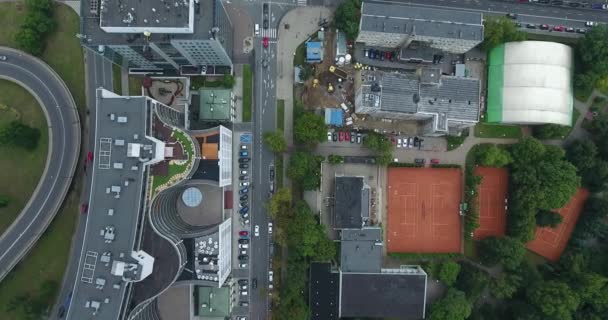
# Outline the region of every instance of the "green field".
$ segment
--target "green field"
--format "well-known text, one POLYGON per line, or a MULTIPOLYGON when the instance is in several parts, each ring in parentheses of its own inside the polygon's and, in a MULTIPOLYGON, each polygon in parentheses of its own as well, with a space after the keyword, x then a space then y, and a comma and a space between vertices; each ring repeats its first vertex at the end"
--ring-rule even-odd
POLYGON ((475 127, 475 136, 481 138, 518 138, 522 137, 522 132, 519 126, 506 125, 494 124, 488 124, 483 122, 479 122, 475 127))
POLYGON ((35 99, 25 89, 14 83, 4 80, 0 80, 0 127, 3 127, 14 120, 19 120, 32 127, 40 129, 41 137, 38 147, 32 152, 19 148, 0 146, 0 181, 9 183, 0 183, 0 195, 7 195, 10 199, 9 206, 0 209, 0 234, 6 230, 18 215, 29 199, 39 181, 45 166, 48 148, 48 131, 45 115, 35 99))
POLYGON ((242 106, 243 110, 242 111, 242 121, 247 122, 251 121, 252 115, 252 98, 253 78, 251 69, 249 65, 243 65, 243 85, 242 106))
POLYGON ((284 130, 284 126, 285 102, 284 100, 277 100, 277 110, 276 114, 277 120, 277 128, 281 130, 284 130))
MULTIPOLYGON (((0 319, 20 320, 32 318, 21 307, 11 311, 9 306, 15 297, 26 295, 33 297, 38 296, 43 283, 50 282, 60 285, 68 258, 72 238, 78 213, 79 199, 81 188, 82 167, 76 175, 71 190, 56 218, 31 251, 0 284, 0 319)), ((68 86, 78 107, 81 120, 86 110, 83 52, 79 42, 75 35, 80 32, 80 23, 78 15, 68 6, 57 4, 55 8, 56 29, 49 35, 45 52, 41 57, 47 63, 58 73, 68 86)), ((25 12, 23 2, 0 2, 0 45, 14 46, 14 35, 23 21, 25 12)), ((7 181, 3 175, 7 171, 4 165, 0 165, 0 181, 7 181)), ((11 166, 10 171, 18 172, 28 170, 23 166, 11 166)), ((51 298, 42 301, 50 306, 53 302, 56 293, 54 289, 51 298)), ((3 90, 1 99, 7 99, 7 91, 3 90)), ((18 183, 17 179, 11 179, 11 187, 18 183)), ((47 141, 46 130, 43 131, 45 146, 47 141)), ((5 153, 0 150, 1 155, 5 153)))

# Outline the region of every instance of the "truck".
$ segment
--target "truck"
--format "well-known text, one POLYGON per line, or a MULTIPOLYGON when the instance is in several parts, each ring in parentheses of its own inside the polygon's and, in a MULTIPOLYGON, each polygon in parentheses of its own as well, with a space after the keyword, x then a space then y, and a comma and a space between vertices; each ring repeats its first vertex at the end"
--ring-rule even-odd
POLYGON ((335 66, 330 66, 329 71, 339 77, 346 80, 348 75, 346 71, 335 66))

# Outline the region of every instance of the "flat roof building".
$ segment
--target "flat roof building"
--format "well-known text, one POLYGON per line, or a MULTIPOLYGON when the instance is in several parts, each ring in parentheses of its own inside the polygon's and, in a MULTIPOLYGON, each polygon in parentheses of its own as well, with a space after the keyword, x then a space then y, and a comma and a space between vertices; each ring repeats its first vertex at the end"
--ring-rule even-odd
POLYGON ((317 63, 322 61, 323 59, 323 46, 322 42, 314 41, 308 41, 310 42, 306 42, 306 62, 311 63, 317 63))
POLYGON ((479 120, 480 97, 480 83, 479 79, 441 75, 440 69, 424 68, 414 73, 401 73, 377 71, 362 71, 362 81, 356 81, 355 107, 356 113, 366 114, 379 118, 422 121, 424 125, 422 135, 442 135, 475 125, 479 120))
POLYGON ((198 120, 203 121, 232 122, 234 118, 234 98, 232 90, 228 89, 204 88, 199 88, 199 96, 200 102, 199 107, 198 120))
POLYGON ((341 248, 340 252, 341 256, 341 270, 344 272, 380 272, 382 264, 383 243, 382 230, 376 227, 373 228, 367 227, 360 230, 342 230, 341 235, 341 248))
POLYGON ((220 287, 222 288, 198 286, 196 288, 196 301, 195 316, 201 317, 202 319, 213 320, 223 320, 230 316, 231 310, 230 306, 231 302, 230 287, 220 287))
POLYGON ((152 273, 155 263, 155 258, 139 248, 138 242, 141 226, 145 219, 147 172, 149 166, 164 159, 164 142, 153 138, 150 119, 152 111, 159 103, 147 97, 122 97, 104 89, 97 89, 96 94, 96 122, 94 158, 92 165, 92 179, 84 240, 71 302, 67 318, 76 320, 92 318, 107 319, 120 319, 125 315, 126 299, 129 286, 145 279, 152 273))
POLYGON ((433 48, 452 53, 462 54, 470 50, 482 42, 484 38, 483 31, 483 15, 479 13, 432 8, 427 8, 391 3, 378 3, 366 1, 362 3, 359 35, 356 40, 369 46, 396 48, 406 47, 414 41, 423 42, 433 48))
POLYGON ((361 229, 366 221, 369 217, 370 193, 370 187, 366 185, 362 177, 355 177, 335 176, 335 195, 334 218, 334 229, 361 229))
POLYGON ((558 43, 543 41, 523 41, 521 42, 510 42, 499 46, 491 50, 489 55, 488 84, 487 121, 494 123, 519 124, 555 124, 567 126, 572 126, 573 102, 572 75, 573 71, 573 52, 571 47, 558 43))
POLYGON ((311 320, 335 320, 339 319, 338 315, 339 293, 339 273, 331 272, 331 263, 312 263, 310 267, 310 288, 309 293, 310 317, 311 320))

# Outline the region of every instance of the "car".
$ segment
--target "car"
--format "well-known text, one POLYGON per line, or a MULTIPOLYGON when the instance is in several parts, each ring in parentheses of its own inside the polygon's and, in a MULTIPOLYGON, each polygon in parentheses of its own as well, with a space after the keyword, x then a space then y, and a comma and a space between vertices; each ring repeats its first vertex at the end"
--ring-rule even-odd
POLYGON ((257 238, 259 235, 259 225, 255 225, 254 230, 254 234, 257 238))
POLYGON ((249 235, 248 231, 244 230, 243 230, 239 232, 239 236, 245 237, 249 235))
POLYGON ((239 210, 239 213, 244 214, 242 213, 246 213, 250 210, 249 209, 247 206, 242 208, 239 210))
POLYGON ((241 290, 240 293, 241 296, 246 296, 248 295, 248 291, 246 290, 241 290))
POLYGON ((362 136, 359 132, 357 135, 356 142, 357 144, 361 144, 362 142, 362 136))
POLYGON ((414 147, 418 147, 419 143, 419 139, 420 140, 418 137, 414 137, 414 141, 413 145, 414 147))
POLYGON ((238 260, 245 261, 249 260, 248 259, 248 255, 239 255, 238 258, 238 260))
POLYGON ((243 164, 239 164, 239 168, 244 169, 250 168, 249 167, 249 165, 245 163, 241 163, 243 164))
POLYGON ((577 30, 576 28, 576 33, 585 34, 587 30, 582 28, 578 28, 577 30))
POLYGON ((432 159, 429 161, 433 164, 439 164, 440 162, 440 160, 438 159, 434 159, 436 158, 432 159))
POLYGON ((242 249, 248 249, 249 247, 249 245, 247 244, 239 244, 238 247, 242 249))
POLYGON ((563 26, 554 26, 553 29, 554 31, 558 31, 561 32, 565 30, 565 27, 563 26))
POLYGON ((273 272, 272 270, 268 272, 269 278, 269 282, 273 282, 273 272))
POLYGON ((597 22, 591 21, 587 21, 585 24, 586 27, 590 27, 597 26, 598 24, 597 22))
POLYGON ((248 163, 250 160, 250 158, 239 158, 239 163, 248 163))
MULTIPOLYGON (((249 305, 248 301, 241 301, 240 300, 239 305, 239 306, 244 307, 250 306, 249 305)), ((246 317, 245 317, 239 316, 241 317, 237 317, 238 320, 246 320, 246 317)))
POLYGON ((257 278, 253 278, 252 280, 252 284, 251 285, 253 289, 256 289, 257 287, 257 278))
POLYGON ((567 32, 574 33, 575 31, 575 29, 571 27, 568 27, 564 30, 567 32))
POLYGON ((528 23, 527 25, 526 23, 526 28, 531 29, 535 29, 537 28, 535 24, 528 23))
POLYGON ((242 194, 244 195, 241 195, 239 199, 242 201, 244 201, 248 199, 248 195, 246 194, 242 194))
POLYGON ((390 51, 386 51, 385 53, 385 57, 387 60, 391 60, 391 53, 390 51))
MULTIPOLYGON (((268 288, 270 290, 274 289, 273 288, 273 284, 271 283, 269 283, 268 288)), ((271 292, 268 293, 271 295, 271 292)))
POLYGON ((271 222, 269 222, 268 225, 268 233, 271 234, 272 234, 273 223, 271 222))
POLYGON ((344 132, 339 132, 339 139, 338 139, 341 143, 344 139, 344 132))
POLYGON ((542 24, 538 27, 543 30, 548 30, 550 28, 549 25, 545 24, 542 24))
POLYGON ((241 170, 240 173, 242 175, 247 175, 248 173, 248 171, 246 170, 241 170))
POLYGON ((338 135, 335 131, 332 135, 332 139, 335 143, 338 139, 338 135))
POLYGON ((240 145, 241 150, 248 150, 248 146, 246 145, 240 145))
POLYGON ((577 2, 570 2, 567 4, 571 7, 580 7, 581 5, 581 3, 577 2))
POLYGON ((274 193, 274 181, 270 181, 269 190, 270 188, 270 193, 274 193))
POLYGON ((268 37, 264 37, 262 40, 262 43, 264 48, 268 48, 269 44, 269 40, 268 37))
POLYGON ((92 150, 91 152, 90 150, 87 154, 87 160, 89 161, 93 161, 94 157, 92 150))
POLYGON ((249 177, 246 175, 240 175, 239 178, 240 181, 247 180, 249 180, 249 177))
POLYGON ((245 225, 249 225, 250 221, 248 218, 246 218, 242 220, 242 223, 245 225))
POLYGON ((603 9, 603 5, 600 3, 593 3, 591 6, 592 9, 599 9, 599 10, 603 9))
POLYGON ((240 263, 239 266, 241 268, 247 268, 248 264, 246 263, 240 263))
POLYGON ((422 165, 426 163, 424 162, 426 162, 424 158, 417 158, 413 161, 417 164, 422 165))
POLYGON ((413 137, 409 137, 408 140, 408 148, 410 148, 414 147, 414 139, 413 137))
POLYGON ((332 132, 330 131, 327 132, 327 137, 328 141, 332 141, 332 132))
POLYGON ((88 203, 83 203, 81 206, 81 213, 83 214, 87 214, 88 212, 88 203))
POLYGON ((240 157, 247 157, 249 156, 249 152, 247 151, 242 151, 239 153, 240 157))
POLYGON ((240 213, 242 218, 244 219, 248 219, 249 218, 249 214, 247 213, 240 213))
POLYGON ((351 132, 344 132, 344 139, 346 142, 350 141, 351 138, 349 137, 351 136, 350 133, 351 132))
POLYGON ((355 132, 351 132, 350 135, 350 141, 351 143, 355 143, 356 139, 356 134, 355 132))
POLYGON ((511 19, 517 19, 517 14, 513 13, 507 13, 506 16, 511 19))
POLYGON ((238 240, 238 243, 241 244, 247 244, 249 243, 249 239, 245 238, 242 238, 238 240))
POLYGON ((268 3, 264 3, 263 6, 263 14, 266 15, 268 14, 268 3))
POLYGON ((247 189, 249 188, 244 188, 238 191, 240 192, 238 193, 243 194, 247 194, 249 190, 247 189))
POLYGON ((397 140, 397 148, 401 148, 402 146, 402 140, 403 139, 399 138, 397 140))
POLYGON ((256 36, 260 34, 260 29, 259 24, 256 23, 254 27, 254 31, 256 36))
POLYGON ((539 0, 539 3, 546 4, 550 3, 550 0, 539 0))
POLYGON ((396 52, 391 52, 391 54, 390 61, 392 62, 396 61, 397 56, 397 52, 395 51, 396 52))
POLYGON ((554 0, 550 3, 553 5, 554 5, 558 6, 563 5, 563 1, 561 0, 554 0))
POLYGON ((275 176, 275 170, 273 165, 271 165, 269 170, 269 174, 270 180, 274 180, 275 176))
POLYGON ((264 29, 268 29, 269 28, 269 24, 268 19, 265 18, 263 21, 263 27, 264 29))
POLYGON ((245 250, 241 250, 239 251, 241 255, 247 255, 247 251, 245 250))
POLYGON ((390 140, 393 145, 396 145, 397 143, 396 139, 394 138, 396 137, 391 137, 390 140))
POLYGON ((385 52, 383 51, 379 51, 379 57, 381 61, 385 60, 385 52))
POLYGON ((366 48, 364 51, 364 55, 365 57, 369 57, 369 52, 366 48))

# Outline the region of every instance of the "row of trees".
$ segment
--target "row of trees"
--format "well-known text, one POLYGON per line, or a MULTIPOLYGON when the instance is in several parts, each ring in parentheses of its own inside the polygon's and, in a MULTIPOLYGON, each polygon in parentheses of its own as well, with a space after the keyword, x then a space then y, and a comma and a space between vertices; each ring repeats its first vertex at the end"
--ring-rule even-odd
POLYGON ((334 26, 338 29, 344 32, 348 40, 354 40, 358 37, 360 19, 361 15, 361 0, 346 0, 339 5, 335 12, 334 17, 334 26))
POLYGON ((20 121, 16 120, 11 122, 6 126, 0 128, 0 145, 4 146, 13 147, 18 147, 23 148, 27 150, 34 150, 37 146, 40 139, 41 134, 39 129, 30 127, 20 121))
POLYGON ((527 34, 519 30, 513 21, 503 16, 500 17, 484 16, 484 41, 481 46, 485 50, 489 50, 503 43, 513 41, 523 41, 527 39, 527 34))
POLYGON ((18 47, 27 52, 34 55, 41 55, 44 50, 47 36, 48 36, 55 26, 52 16, 54 3, 50 0, 26 0, 27 12, 25 19, 19 30, 15 35, 15 40, 18 47))
POLYGON ((366 137, 363 142, 364 146, 373 151, 376 155, 376 163, 379 165, 385 165, 389 164, 392 160, 392 150, 393 146, 388 137, 379 133, 374 132, 370 132, 366 137))
POLYGON ((589 95, 598 82, 604 82, 608 76, 608 41, 605 40, 608 38, 608 26, 604 25, 599 25, 589 30, 583 38, 579 39, 575 48, 575 66, 574 87, 576 95, 580 97, 585 97, 589 95))

